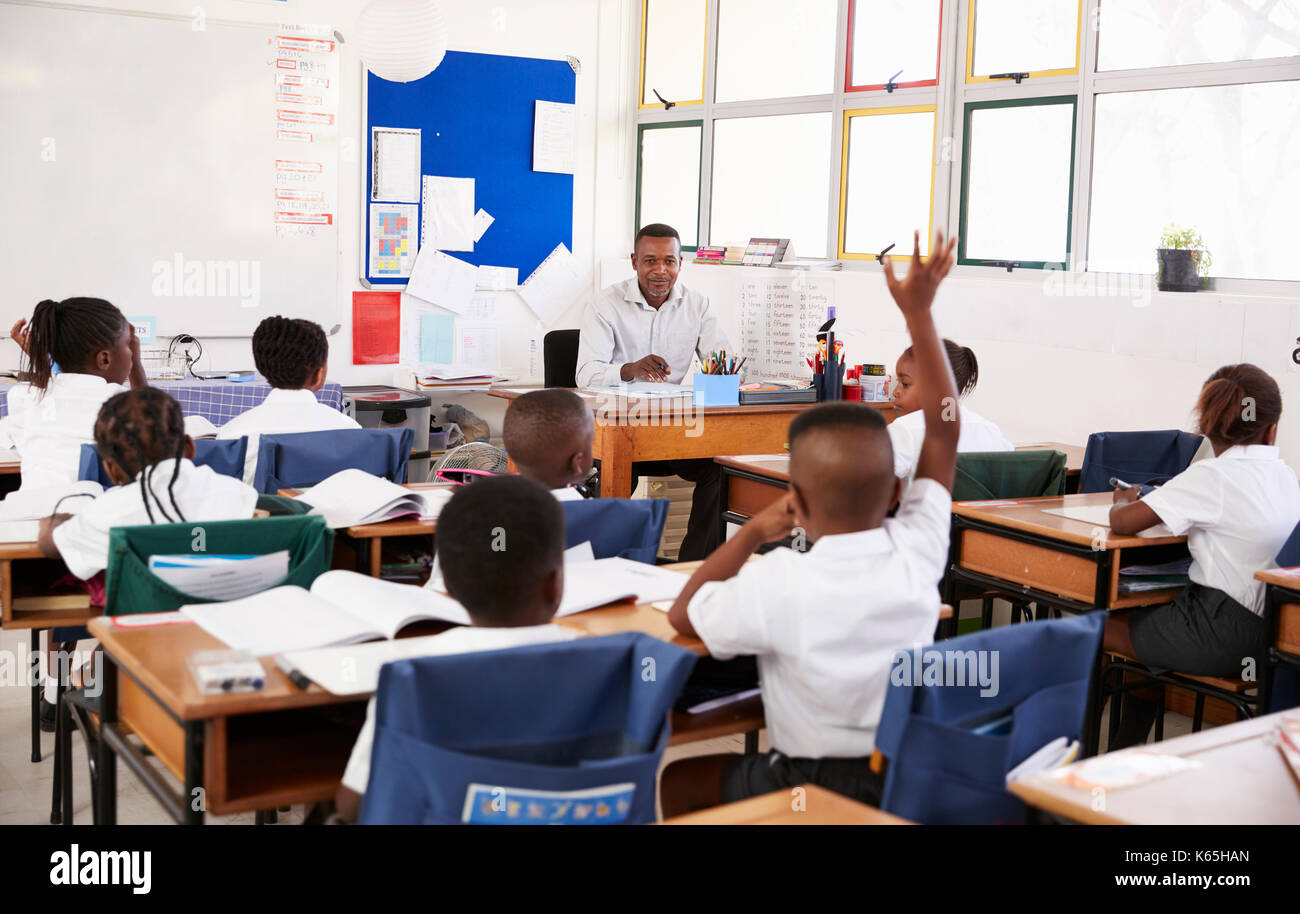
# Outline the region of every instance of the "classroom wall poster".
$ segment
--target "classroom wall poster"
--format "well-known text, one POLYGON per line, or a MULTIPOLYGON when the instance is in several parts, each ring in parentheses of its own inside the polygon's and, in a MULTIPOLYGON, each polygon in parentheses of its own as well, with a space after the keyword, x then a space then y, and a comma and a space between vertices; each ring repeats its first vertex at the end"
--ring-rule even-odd
POLYGON ((353 291, 352 295, 353 365, 398 364, 400 352, 400 291, 353 291))
POLYGON ((281 24, 270 40, 276 135, 274 206, 274 230, 277 238, 313 237, 334 230, 338 198, 338 150, 339 50, 332 29, 325 25, 281 24))
POLYGON ((409 278, 418 248, 416 233, 418 224, 418 204, 372 203, 369 207, 370 229, 370 249, 368 253, 368 275, 375 277, 396 278, 409 278))

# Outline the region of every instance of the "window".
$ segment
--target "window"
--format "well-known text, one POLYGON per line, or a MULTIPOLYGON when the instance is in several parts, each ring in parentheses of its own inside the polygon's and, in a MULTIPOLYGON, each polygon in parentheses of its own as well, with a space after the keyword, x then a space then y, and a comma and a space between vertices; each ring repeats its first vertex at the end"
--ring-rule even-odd
POLYGON ((1213 276, 1300 281, 1300 263, 1290 234, 1300 203, 1300 81, 1106 94, 1097 99, 1088 269, 1151 274, 1161 229, 1171 221, 1198 229, 1213 257, 1213 276))
POLYGON ((643 0, 643 21, 641 107, 661 106, 655 90, 666 100, 681 105, 701 104, 703 97, 707 11, 707 0, 643 0))
POLYGON ((743 244, 753 237, 789 237, 798 257, 825 257, 828 253, 828 221, 827 164, 830 160, 831 120, 829 112, 778 116, 720 119, 715 122, 713 143, 712 210, 709 238, 711 244, 743 244))
POLYGON ((1300 0, 1122 0, 1101 0, 1098 71, 1105 71, 1278 58, 1300 53, 1300 0))
POLYGON ((1070 246, 1071 190, 1074 153, 1075 97, 1067 97, 967 103, 966 112, 959 262, 968 264, 995 261, 1020 262, 1021 267, 1067 263, 1070 246))
POLYGON ((1063 75, 1077 72, 1082 0, 971 0, 968 24, 967 81, 987 80, 1000 74, 1021 73, 1031 76, 1063 75))
POLYGON ((935 105, 910 107, 865 109, 845 112, 843 184, 841 214, 840 257, 855 259, 877 259, 880 251, 893 244, 910 254, 913 230, 921 229, 922 255, 927 254, 933 222, 933 161, 937 118, 935 105))
POLYGON ((893 75, 899 88, 937 85, 939 48, 942 3, 937 0, 851 0, 846 89, 882 89, 893 75))
POLYGON ((667 223, 678 230, 684 250, 695 250, 698 245, 700 164, 701 159, 702 121, 656 125, 642 125, 639 135, 637 226, 655 223, 667 223))
POLYGON ((719 14, 715 102, 720 103, 826 94, 832 92, 834 80, 837 2, 833 0, 719 0, 719 14))

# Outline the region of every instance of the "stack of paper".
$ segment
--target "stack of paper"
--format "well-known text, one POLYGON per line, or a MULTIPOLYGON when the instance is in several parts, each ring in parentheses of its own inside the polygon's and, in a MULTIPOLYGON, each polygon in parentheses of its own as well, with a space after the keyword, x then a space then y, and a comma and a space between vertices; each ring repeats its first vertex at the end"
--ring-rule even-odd
POLYGON ((148 567, 155 576, 189 596, 221 601, 241 598, 266 589, 284 580, 289 571, 289 551, 283 550, 265 555, 200 555, 196 554, 154 555, 149 557, 148 567))

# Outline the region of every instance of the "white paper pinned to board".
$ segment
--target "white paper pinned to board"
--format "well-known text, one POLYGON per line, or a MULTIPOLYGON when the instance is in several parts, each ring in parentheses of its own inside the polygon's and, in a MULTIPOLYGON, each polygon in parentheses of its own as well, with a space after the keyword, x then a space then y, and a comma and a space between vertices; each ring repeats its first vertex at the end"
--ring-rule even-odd
POLYGON ((371 201, 418 203, 420 199, 421 130, 409 129, 374 127, 372 131, 372 143, 373 153, 371 201))
POLYGON ((579 263, 562 242, 548 256, 543 262, 518 288, 518 293, 544 324, 550 324, 572 305, 587 288, 588 281, 579 263))
POLYGON ((406 290, 406 294, 459 314, 465 314, 468 310, 474 293, 477 274, 476 267, 436 249, 426 246, 420 248, 406 290))
POLYGON ((459 178, 425 175, 423 179, 421 247, 434 247, 440 251, 473 252, 475 238, 475 218, 474 214, 475 182, 474 178, 459 178))
POLYGON ((576 171, 577 127, 576 104, 536 100, 535 107, 533 170, 539 172, 572 174, 576 171))

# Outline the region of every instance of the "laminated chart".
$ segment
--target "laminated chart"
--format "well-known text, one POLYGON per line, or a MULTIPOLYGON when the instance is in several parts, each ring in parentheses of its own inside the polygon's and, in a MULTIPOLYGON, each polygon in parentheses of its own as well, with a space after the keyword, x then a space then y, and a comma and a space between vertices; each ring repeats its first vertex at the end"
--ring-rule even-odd
POLYGON ((418 246, 415 233, 418 223, 418 206, 414 204, 389 203, 385 204, 369 204, 371 249, 369 259, 369 273, 373 276, 406 278, 410 276, 418 246))
POLYGON ((271 42, 274 66, 276 160, 274 225, 276 238, 316 237, 322 229, 333 230, 337 204, 338 174, 338 143, 339 51, 331 28, 319 25, 281 24, 271 42))
POLYGON ((739 315, 741 352, 749 358, 746 367, 748 377, 755 378, 807 381, 812 372, 804 360, 815 350, 817 332, 826 319, 827 309, 834 301, 834 280, 828 277, 809 278, 800 273, 793 276, 745 280, 741 285, 739 315))

